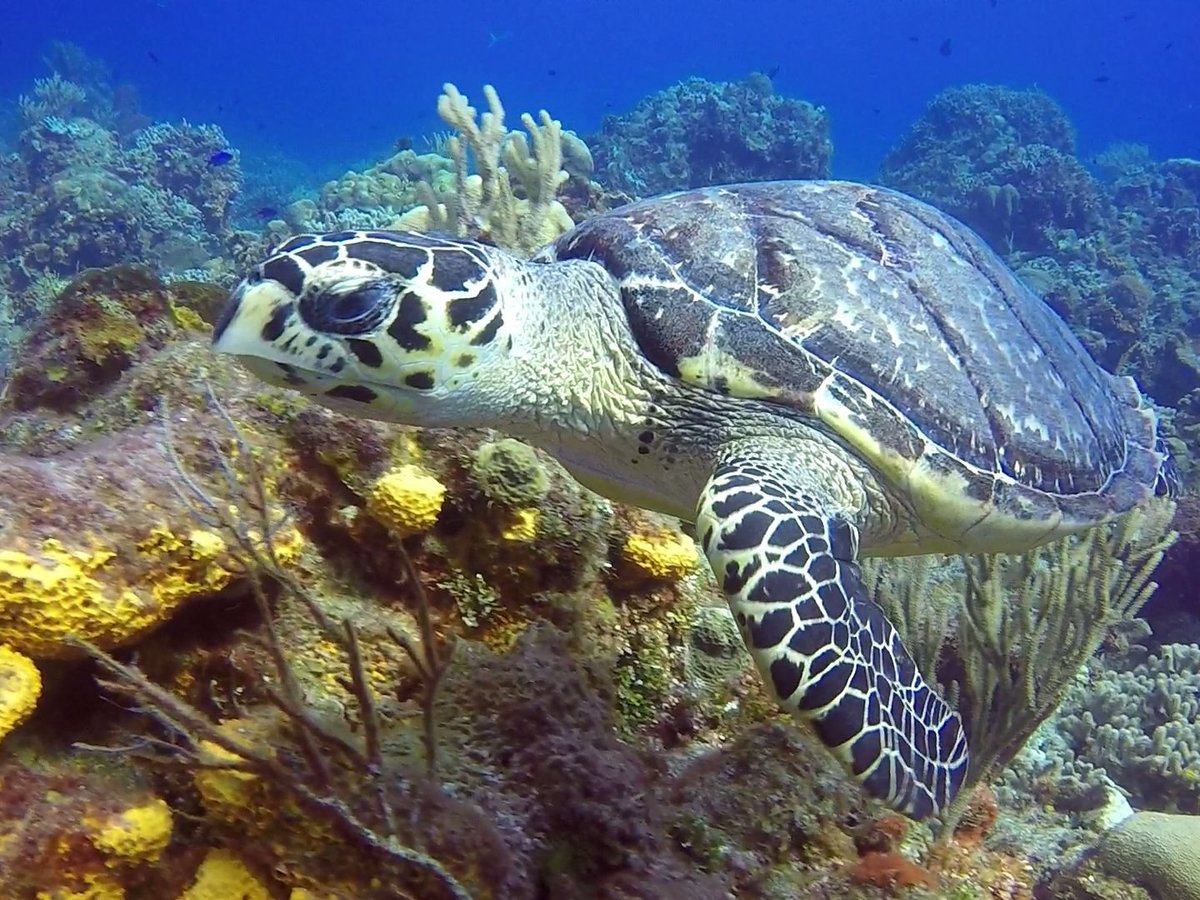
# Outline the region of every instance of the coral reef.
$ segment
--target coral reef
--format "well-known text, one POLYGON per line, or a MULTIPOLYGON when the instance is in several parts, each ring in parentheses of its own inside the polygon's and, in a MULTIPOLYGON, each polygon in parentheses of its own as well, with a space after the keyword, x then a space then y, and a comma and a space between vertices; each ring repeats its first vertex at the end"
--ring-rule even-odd
POLYGON ((1072 228, 1080 233, 1097 222, 1102 200, 1093 179, 1074 158, 1074 133, 1063 110, 1045 94, 986 85, 971 85, 945 90, 930 102, 920 120, 883 162, 880 175, 884 183, 920 197, 969 223, 994 244, 1044 250, 1053 247, 1053 232, 1072 228))
POLYGON ((825 111, 806 102, 777 96, 768 76, 756 73, 739 82, 712 82, 693 77, 646 98, 626 115, 606 117, 600 132, 588 140, 594 153, 596 176, 608 187, 639 197, 713 184, 780 179, 828 178, 832 153, 829 120, 825 111))
POLYGON ((433 526, 441 510, 446 490, 445 486, 433 476, 410 464, 399 467, 383 475, 370 486, 364 497, 366 510, 395 536, 403 537, 422 532, 433 526))
POLYGON ((213 154, 229 150, 225 134, 215 125, 153 123, 138 111, 136 90, 128 85, 114 84, 107 67, 70 43, 55 43, 46 59, 52 74, 36 80, 30 92, 20 96, 18 130, 13 139, 14 152, 0 157, 0 375, 6 371, 8 357, 25 327, 49 307, 54 295, 46 283, 70 278, 86 268, 137 262, 166 274, 187 272, 208 280, 230 282, 235 269, 228 262, 241 239, 231 227, 230 210, 243 182, 236 157, 226 165, 212 165, 213 154))
MULTIPOLYGON (((180 276, 218 281, 288 228, 373 227, 407 221, 487 238, 522 251, 613 199, 594 184, 588 148, 546 114, 509 133, 494 91, 481 115, 448 85, 440 108, 457 135, 433 154, 406 150, 285 206, 252 233, 233 230, 242 160, 209 164, 225 137, 212 127, 151 125, 79 51, 63 44, 23 103, 15 154, 0 159, 0 327, 25 331, 0 397, 0 834, 0 888, 16 896, 171 897, 706 897, 987 897, 1074 896, 1143 897, 1124 877, 1166 893, 1179 886, 1179 861, 1113 830, 1099 850, 1119 879, 1086 862, 1054 881, 1068 860, 1117 817, 1120 784, 1140 807, 1196 811, 1194 710, 1199 650, 1182 646, 1115 652, 1133 633, 1104 627, 1137 611, 1160 545, 1142 543, 1123 568, 1116 527, 1073 545, 1096 563, 1062 592, 1064 561, 880 564, 872 587, 892 596, 921 666, 958 684, 961 703, 974 708, 983 778, 990 778, 1066 689, 1066 703, 995 787, 973 790, 942 840, 865 800, 775 706, 752 673, 737 627, 685 527, 589 494, 543 453, 494 433, 420 431, 342 417, 255 381, 206 346, 224 291, 180 276), (1103 638, 1107 652, 1073 688, 1061 674, 1103 638), (130 259, 170 276, 126 266, 75 274, 75 267, 130 259)), ((1195 221, 1200 166, 1123 147, 1104 155, 1095 180, 1077 163, 1066 118, 1042 96, 978 88, 948 95, 915 133, 900 173, 952 183, 947 190, 1102 351, 1181 403, 1176 432, 1193 440, 1195 221)), ((605 127, 594 168, 610 184, 639 193, 713 180, 827 175, 830 151, 825 112, 775 96, 763 76, 735 85, 686 81, 605 127)), ((1191 840, 1192 818, 1170 815, 1171 840, 1191 840)))
POLYGON ((317 200, 302 199, 290 204, 282 214, 288 225, 301 230, 339 230, 351 228, 399 228, 477 238, 528 256, 573 226, 573 220, 564 203, 569 202, 574 210, 601 203, 588 179, 593 167, 587 145, 543 110, 537 119, 526 113, 520 118, 525 131, 509 131, 504 124, 505 111, 493 86, 483 87, 488 110, 480 114, 452 84, 446 84, 437 105, 441 119, 454 130, 428 152, 419 154, 409 147, 363 171, 351 171, 324 185, 317 200))
POLYGON ((241 900, 269 900, 271 894, 267 887, 253 874, 237 856, 226 850, 210 850, 197 870, 194 883, 181 895, 180 900, 224 900, 235 897, 241 900))

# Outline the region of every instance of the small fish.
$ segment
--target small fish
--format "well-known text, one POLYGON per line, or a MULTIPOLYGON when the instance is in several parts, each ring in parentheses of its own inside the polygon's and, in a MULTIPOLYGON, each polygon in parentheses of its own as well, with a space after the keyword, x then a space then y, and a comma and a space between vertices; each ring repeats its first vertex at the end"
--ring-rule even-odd
POLYGON ((489 32, 488 39, 488 47, 490 48, 498 45, 508 40, 512 37, 512 31, 504 31, 499 33, 489 32))
POLYGON ((234 154, 228 150, 220 150, 211 154, 208 158, 208 164, 214 167, 218 167, 226 165, 234 159, 234 154))
POLYGON ((948 37, 942 41, 939 47, 939 53, 944 57, 949 57, 952 53, 952 39, 948 37))
POLYGON ((764 74, 768 77, 767 78, 773 81, 778 74, 780 70, 780 65, 776 64, 767 69, 764 74))
POLYGON ((1136 13, 1128 13, 1121 16, 1122 21, 1128 22, 1136 18, 1136 13))
POLYGON ((267 205, 261 207, 256 210, 256 216, 263 221, 274 219, 279 217, 280 210, 276 206, 267 205))
POLYGON ((1106 83, 1110 80, 1110 76, 1106 75, 1101 75, 1093 78, 1093 82, 1102 84, 1106 83))
POLYGON ((557 75, 557 69, 551 68, 547 70, 547 75, 552 77, 557 75))
POLYGON ((989 4, 992 8, 996 8, 998 4, 998 0, 989 0, 989 4))
POLYGON ((412 149, 414 145, 413 137, 407 135, 403 135, 394 140, 394 147, 397 152, 399 152, 412 149))
POLYGON ((147 51, 147 55, 151 62, 157 65, 160 63, 160 59, 156 53, 152 51, 147 51))
POLYGON ((909 35, 907 38, 908 41, 915 44, 920 42, 920 37, 915 35, 909 35))
POLYGON ((1164 52, 1169 51, 1173 47, 1174 43, 1173 41, 1169 41, 1164 45, 1163 50, 1164 52))

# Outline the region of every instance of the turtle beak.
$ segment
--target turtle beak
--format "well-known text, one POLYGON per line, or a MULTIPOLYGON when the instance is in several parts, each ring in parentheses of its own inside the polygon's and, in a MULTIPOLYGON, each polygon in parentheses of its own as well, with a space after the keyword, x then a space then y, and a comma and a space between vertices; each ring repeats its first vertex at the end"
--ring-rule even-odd
POLYGON ((212 344, 214 351, 242 357, 254 357, 292 364, 298 363, 295 353, 288 353, 278 345, 288 325, 295 320, 295 300, 291 293, 276 281, 244 279, 232 292, 227 305, 214 330, 212 344))
POLYGON ((214 329, 212 329, 212 348, 218 353, 230 353, 238 355, 246 351, 234 346, 240 342, 237 336, 239 331, 245 331, 239 326, 234 326, 242 312, 242 302, 245 298, 248 285, 245 278, 233 291, 214 329))
POLYGON ((231 352, 221 345, 222 339, 227 333, 232 322, 237 318, 247 286, 246 280, 242 280, 232 292, 223 311, 221 316, 214 329, 212 341, 214 349, 218 352, 231 352))

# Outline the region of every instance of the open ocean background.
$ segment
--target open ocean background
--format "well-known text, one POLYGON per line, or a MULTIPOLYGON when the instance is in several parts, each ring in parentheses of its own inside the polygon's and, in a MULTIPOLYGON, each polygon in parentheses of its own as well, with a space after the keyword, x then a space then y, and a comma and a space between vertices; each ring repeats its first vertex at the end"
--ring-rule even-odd
POLYGON ((835 177, 874 179, 880 161, 941 88, 975 82, 1041 88, 1062 105, 1077 127, 1081 159, 1117 140, 1148 144, 1154 157, 1200 156, 1200 8, 1196 0, 963 0, 959 2, 711 2, 639 2, 624 0, 494 3, 294 0, 286 3, 172 0, 5 2, 0 20, 0 97, 10 103, 46 70, 40 58, 51 40, 73 41, 112 67, 115 82, 132 82, 141 91, 143 110, 155 119, 219 124, 252 170, 255 154, 283 153, 323 178, 388 154, 397 138, 441 131, 434 104, 443 82, 452 81, 475 100, 483 83, 495 83, 510 113, 545 108, 582 136, 597 130, 605 114, 626 112, 642 97, 688 76, 735 81, 756 70, 775 70, 776 92, 825 106, 832 114, 835 177))

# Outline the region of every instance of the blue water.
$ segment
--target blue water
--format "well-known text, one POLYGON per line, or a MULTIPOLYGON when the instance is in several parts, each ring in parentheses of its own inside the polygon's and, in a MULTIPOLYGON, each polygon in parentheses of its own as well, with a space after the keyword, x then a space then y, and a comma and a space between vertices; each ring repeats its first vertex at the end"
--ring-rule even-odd
POLYGON ((722 81, 777 67, 777 91, 822 105, 832 112, 835 175, 867 179, 937 90, 973 81, 1042 88, 1061 103, 1078 127, 1081 157, 1119 140, 1146 143, 1156 157, 1200 156, 1200 4, 1195 0, 963 0, 959 2, 874 2, 835 0, 804 2, 635 2, 631 0, 484 3, 357 0, 270 2, 235 0, 61 0, 36 4, 6 0, 0 16, 0 99, 11 101, 45 71, 40 57, 50 40, 71 40, 111 64, 117 80, 135 83, 152 118, 219 123, 250 164, 255 153, 282 152, 318 169, 341 170, 387 153, 397 137, 439 131, 434 105, 443 81, 453 81, 474 100, 483 82, 494 82, 511 114, 544 107, 582 135, 597 128, 605 114, 626 111, 643 96, 691 74, 722 81))

